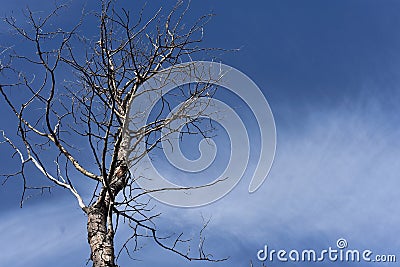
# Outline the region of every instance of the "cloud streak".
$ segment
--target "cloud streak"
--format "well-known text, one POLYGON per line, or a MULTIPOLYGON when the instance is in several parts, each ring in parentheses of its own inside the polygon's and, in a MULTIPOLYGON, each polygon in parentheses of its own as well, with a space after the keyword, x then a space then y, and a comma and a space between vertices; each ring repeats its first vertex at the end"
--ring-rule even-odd
POLYGON ((0 218, 0 228, 1 238, 0 249, 2 252, 0 255, 0 264, 3 266, 50 266, 52 263, 61 266, 67 266, 71 263, 83 266, 86 260, 89 256, 89 251, 86 243, 85 218, 80 210, 72 208, 72 201, 69 203, 64 200, 60 199, 58 200, 45 202, 39 205, 32 206, 28 205, 22 209, 10 211, 2 214, 0 218))
POLYGON ((230 194, 217 203, 199 209, 191 210, 165 208, 169 218, 180 218, 179 222, 173 221, 176 227, 189 228, 199 224, 200 214, 211 216, 210 235, 239 241, 247 250, 240 249, 224 241, 225 251, 216 244, 210 245, 216 250, 242 256, 243 262, 254 256, 249 251, 255 253, 259 247, 266 243, 283 247, 311 246, 324 247, 334 245, 338 238, 345 237, 353 248, 357 246, 394 253, 400 246, 396 237, 399 232, 400 217, 395 216, 400 198, 396 189, 400 186, 398 175, 400 168, 397 158, 400 142, 397 137, 400 131, 391 118, 381 111, 378 105, 368 105, 361 107, 356 105, 352 107, 342 106, 332 110, 311 113, 303 122, 304 126, 301 131, 278 131, 278 140, 277 155, 270 175, 260 190, 253 194, 247 194, 248 177, 244 178, 230 194))

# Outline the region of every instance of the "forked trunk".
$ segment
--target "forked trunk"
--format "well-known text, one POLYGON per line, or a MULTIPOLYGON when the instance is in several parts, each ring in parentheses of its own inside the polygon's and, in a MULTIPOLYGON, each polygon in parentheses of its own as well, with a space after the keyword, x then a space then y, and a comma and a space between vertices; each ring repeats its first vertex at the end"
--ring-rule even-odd
POLYGON ((111 180, 107 186, 109 186, 109 191, 104 186, 100 193, 98 200, 86 210, 88 218, 87 228, 88 234, 88 240, 91 250, 91 259, 93 263, 93 267, 118 267, 115 263, 114 244, 114 237, 115 233, 113 228, 112 217, 112 211, 111 209, 114 197, 109 196, 116 196, 126 187, 128 168, 124 160, 125 152, 124 148, 126 141, 122 140, 120 149, 119 150, 117 163, 111 180))

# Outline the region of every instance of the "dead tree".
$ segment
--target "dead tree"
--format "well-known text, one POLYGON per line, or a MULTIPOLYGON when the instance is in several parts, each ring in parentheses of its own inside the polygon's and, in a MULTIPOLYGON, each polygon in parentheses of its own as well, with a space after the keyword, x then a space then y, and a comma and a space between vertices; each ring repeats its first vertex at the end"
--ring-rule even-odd
MULTIPOLYGON (((99 13, 83 12, 80 21, 70 29, 59 28, 55 23, 57 17, 63 15, 65 6, 58 6, 46 17, 27 9, 25 14, 29 24, 22 25, 12 17, 4 19, 15 35, 15 39, 24 44, 24 52, 16 46, 2 49, 0 93, 16 117, 17 135, 3 129, 1 133, 5 143, 11 146, 21 166, 18 172, 6 176, 5 180, 20 176, 24 186, 21 199, 21 207, 29 192, 60 187, 70 191, 87 217, 88 242, 91 249, 91 259, 95 267, 106 266, 115 267, 120 251, 116 251, 114 239, 119 222, 124 222, 131 227, 132 234, 121 249, 129 253, 139 248, 141 238, 150 238, 162 247, 178 254, 189 260, 214 260, 211 255, 204 253, 201 240, 198 253, 194 254, 184 247, 189 245, 180 233, 169 238, 159 236, 154 220, 159 214, 153 211, 144 193, 135 184, 136 177, 130 172, 126 162, 126 147, 123 136, 123 129, 129 106, 134 101, 139 86, 161 70, 188 60, 196 53, 208 50, 199 46, 203 36, 203 28, 212 15, 202 16, 189 27, 183 23, 188 7, 180 1, 169 11, 158 10, 152 17, 146 19, 143 10, 132 15, 128 10, 115 8, 115 2, 104 0, 99 13), (94 37, 86 36, 82 29, 86 18, 94 15, 98 22, 98 34, 94 37), (90 179, 94 185, 92 196, 86 199, 81 195, 80 186, 82 179, 90 179), (33 165, 50 184, 38 185, 32 181, 29 170, 33 165)), ((156 147, 161 137, 149 138, 170 122, 158 117, 137 133, 147 140, 147 152, 156 147)), ((197 99, 210 94, 210 87, 198 87, 194 89, 181 89, 181 94, 186 100, 197 99)), ((168 99, 162 98, 162 109, 170 109, 168 99)), ((196 118, 189 122, 196 127, 196 118)), ((206 134, 197 126, 199 134, 206 134)))

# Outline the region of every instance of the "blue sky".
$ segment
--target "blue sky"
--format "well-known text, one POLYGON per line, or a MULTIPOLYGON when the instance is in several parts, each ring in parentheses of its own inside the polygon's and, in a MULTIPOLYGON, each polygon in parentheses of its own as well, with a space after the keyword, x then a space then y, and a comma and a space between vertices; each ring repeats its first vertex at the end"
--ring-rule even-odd
MULTIPOLYGON (((164 214, 158 223, 164 231, 183 231, 195 237, 202 224, 202 216, 211 219, 207 232, 206 248, 217 257, 231 256, 228 261, 220 263, 188 262, 157 247, 149 240, 133 262, 125 256, 121 258, 120 266, 249 266, 250 259, 257 267, 256 253, 266 245, 274 249, 325 249, 330 246, 334 247, 337 239, 345 238, 352 249, 369 249, 378 254, 396 254, 400 261, 400 241, 399 190, 400 121, 399 117, 400 83, 400 2, 395 0, 341 0, 331 1, 303 0, 229 1, 193 0, 190 16, 196 17, 211 10, 217 14, 206 29, 204 47, 241 48, 239 52, 225 53, 220 56, 222 62, 241 70, 256 82, 266 96, 275 117, 278 141, 275 161, 269 176, 260 189, 251 195, 246 191, 251 178, 247 174, 235 189, 220 201, 202 208, 190 209, 171 208, 158 203, 158 209, 164 214)), ((19 210, 20 181, 13 181, 0 188, 0 265, 8 266, 83 266, 90 255, 86 239, 86 220, 72 196, 61 190, 56 190, 49 196, 34 196, 19 210)), ((2 129, 15 132, 9 112, 1 100, 2 129)), ((3 1, 1 15, 24 7, 22 3, 3 1)), ((13 167, 7 153, 0 153, 1 170, 8 170, 13 167)), ((30 1, 36 10, 44 10, 48 8, 42 1, 30 1)), ((162 2, 153 0, 148 6, 149 14, 162 2)), ((6 41, 8 35, 0 25, 0 42, 6 41)), ((324 266, 333 264, 325 263, 301 263, 302 266, 324 266)), ((124 0, 123 6, 134 10, 138 5, 124 0)), ((122 241, 127 229, 121 228, 117 238, 122 241)), ((277 262, 267 262, 267 266, 289 265, 277 262)), ((255 131, 253 122, 249 122, 249 132, 255 131)), ((79 7, 80 1, 72 1, 72 7, 79 7)), ((363 266, 359 263, 347 266, 363 266)))

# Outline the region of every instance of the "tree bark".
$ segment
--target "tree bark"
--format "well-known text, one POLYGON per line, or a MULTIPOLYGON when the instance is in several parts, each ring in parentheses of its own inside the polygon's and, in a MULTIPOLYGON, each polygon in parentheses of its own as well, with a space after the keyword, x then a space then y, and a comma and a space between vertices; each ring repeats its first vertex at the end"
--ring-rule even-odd
POLYGON ((116 195, 123 190, 127 182, 127 178, 128 168, 123 158, 124 153, 123 149, 120 149, 118 156, 120 162, 113 173, 112 178, 109 184, 102 188, 99 198, 94 204, 87 208, 86 212, 88 216, 87 230, 88 234, 88 242, 91 248, 91 259, 93 262, 93 267, 119 267, 115 264, 114 243, 114 237, 115 233, 113 228, 112 215, 113 201, 116 195), (107 190, 107 186, 109 186, 109 190, 107 190))
POLYGON ((118 267, 115 265, 114 244, 114 231, 111 227, 107 227, 108 223, 108 209, 105 203, 100 202, 95 204, 88 208, 88 213, 87 211, 88 219, 87 229, 88 233, 88 241, 91 248, 91 259, 93 262, 93 267, 118 267))

